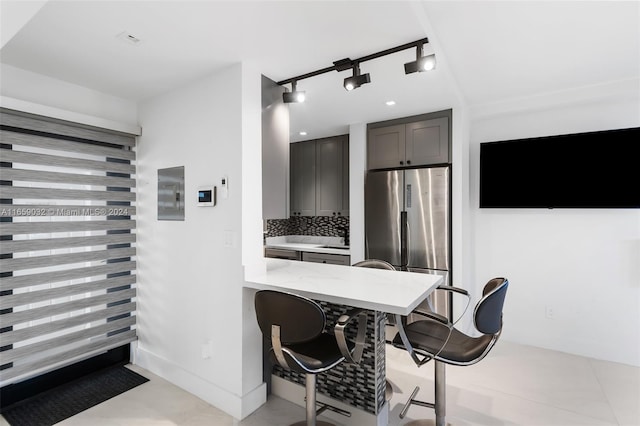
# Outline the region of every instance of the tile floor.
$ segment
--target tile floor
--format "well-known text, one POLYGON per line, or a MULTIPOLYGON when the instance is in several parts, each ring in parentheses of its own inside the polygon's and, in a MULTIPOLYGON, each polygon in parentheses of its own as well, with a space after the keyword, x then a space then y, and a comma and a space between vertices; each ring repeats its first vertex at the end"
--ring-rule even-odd
MULTIPOLYGON (((640 368, 576 356, 558 352, 501 341, 485 360, 473 366, 465 367, 447 367, 447 421, 454 425, 546 425, 621 425, 640 426, 640 368)), ((134 370, 148 377, 151 381, 132 390, 60 423, 63 426, 148 426, 197 425, 220 426, 275 426, 286 425, 304 418, 304 409, 277 397, 271 397, 265 405, 243 421, 236 420, 205 402, 147 371, 131 365, 134 370)), ((418 399, 429 400, 433 397, 433 369, 431 362, 420 368, 415 367, 404 351, 389 347, 387 374, 395 392, 390 402, 390 426, 412 425, 416 419, 433 418, 433 411, 413 405, 404 420, 397 418, 402 405, 416 385, 421 386, 418 399)), ((8 425, 0 416, 0 426, 8 425)))

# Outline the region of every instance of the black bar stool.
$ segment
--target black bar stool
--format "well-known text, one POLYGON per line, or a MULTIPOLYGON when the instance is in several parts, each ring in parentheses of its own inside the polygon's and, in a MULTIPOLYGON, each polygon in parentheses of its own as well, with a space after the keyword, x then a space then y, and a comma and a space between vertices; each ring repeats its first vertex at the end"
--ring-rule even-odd
POLYGON ((271 346, 269 355, 272 363, 293 371, 305 374, 306 410, 306 421, 296 422, 291 426, 333 426, 329 423, 316 420, 317 415, 327 409, 349 416, 350 413, 327 404, 321 404, 321 408, 316 412, 316 375, 327 371, 345 361, 355 364, 360 362, 364 348, 367 317, 366 312, 360 309, 355 309, 340 317, 334 328, 334 334, 325 332, 326 316, 320 305, 310 299, 293 294, 268 290, 257 291, 255 298, 255 305, 257 320, 263 335, 269 339, 271 346), (345 328, 356 316, 358 320, 357 336, 355 341, 346 340, 345 328))
MULTIPOLYGON (((456 322, 452 322, 447 318, 432 312, 418 312, 426 318, 407 324, 400 315, 395 317, 399 331, 392 342, 394 346, 406 350, 417 366, 421 366, 434 359, 435 377, 435 403, 419 401, 414 399, 420 388, 415 388, 398 416, 403 419, 412 404, 435 409, 436 426, 445 426, 446 401, 445 396, 445 364, 464 366, 475 364, 484 358, 494 346, 500 336, 502 328, 502 312, 509 281, 505 278, 493 278, 483 287, 483 296, 476 306, 473 314, 475 328, 482 334, 477 337, 469 336, 454 328, 456 322)), ((470 297, 466 290, 450 286, 441 286, 437 289, 461 294, 470 297)), ((416 425, 424 423, 411 422, 416 425)))

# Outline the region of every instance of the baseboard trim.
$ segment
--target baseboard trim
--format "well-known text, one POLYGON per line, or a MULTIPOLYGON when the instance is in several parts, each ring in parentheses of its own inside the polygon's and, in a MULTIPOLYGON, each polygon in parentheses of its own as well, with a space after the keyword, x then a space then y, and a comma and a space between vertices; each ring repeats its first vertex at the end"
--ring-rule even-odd
POLYGON ((177 386, 198 397, 235 418, 242 420, 255 411, 266 402, 266 384, 264 383, 242 396, 237 395, 222 388, 196 375, 169 361, 143 349, 138 346, 135 358, 135 364, 167 380, 177 386))

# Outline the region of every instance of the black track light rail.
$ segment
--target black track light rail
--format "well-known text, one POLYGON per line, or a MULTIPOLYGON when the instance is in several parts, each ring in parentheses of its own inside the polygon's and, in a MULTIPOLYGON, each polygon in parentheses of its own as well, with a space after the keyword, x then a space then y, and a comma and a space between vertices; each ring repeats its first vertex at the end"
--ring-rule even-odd
POLYGON ((298 76, 287 79, 277 82, 278 85, 282 85, 305 79, 333 71, 342 71, 346 69, 350 69, 353 65, 372 60, 408 49, 423 45, 429 42, 428 38, 425 38, 418 40, 368 55, 354 60, 346 59, 334 62, 333 66, 321 69, 298 76), (344 68, 345 61, 350 61, 351 66, 344 68))

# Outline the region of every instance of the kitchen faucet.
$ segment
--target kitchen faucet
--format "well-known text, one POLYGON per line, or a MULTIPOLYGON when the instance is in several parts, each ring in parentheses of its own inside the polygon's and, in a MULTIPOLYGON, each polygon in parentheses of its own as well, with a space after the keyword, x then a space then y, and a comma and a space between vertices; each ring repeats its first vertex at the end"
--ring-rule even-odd
POLYGON ((338 235, 342 238, 345 246, 349 246, 349 236, 348 229, 344 226, 339 226, 335 229, 338 231, 338 235))

